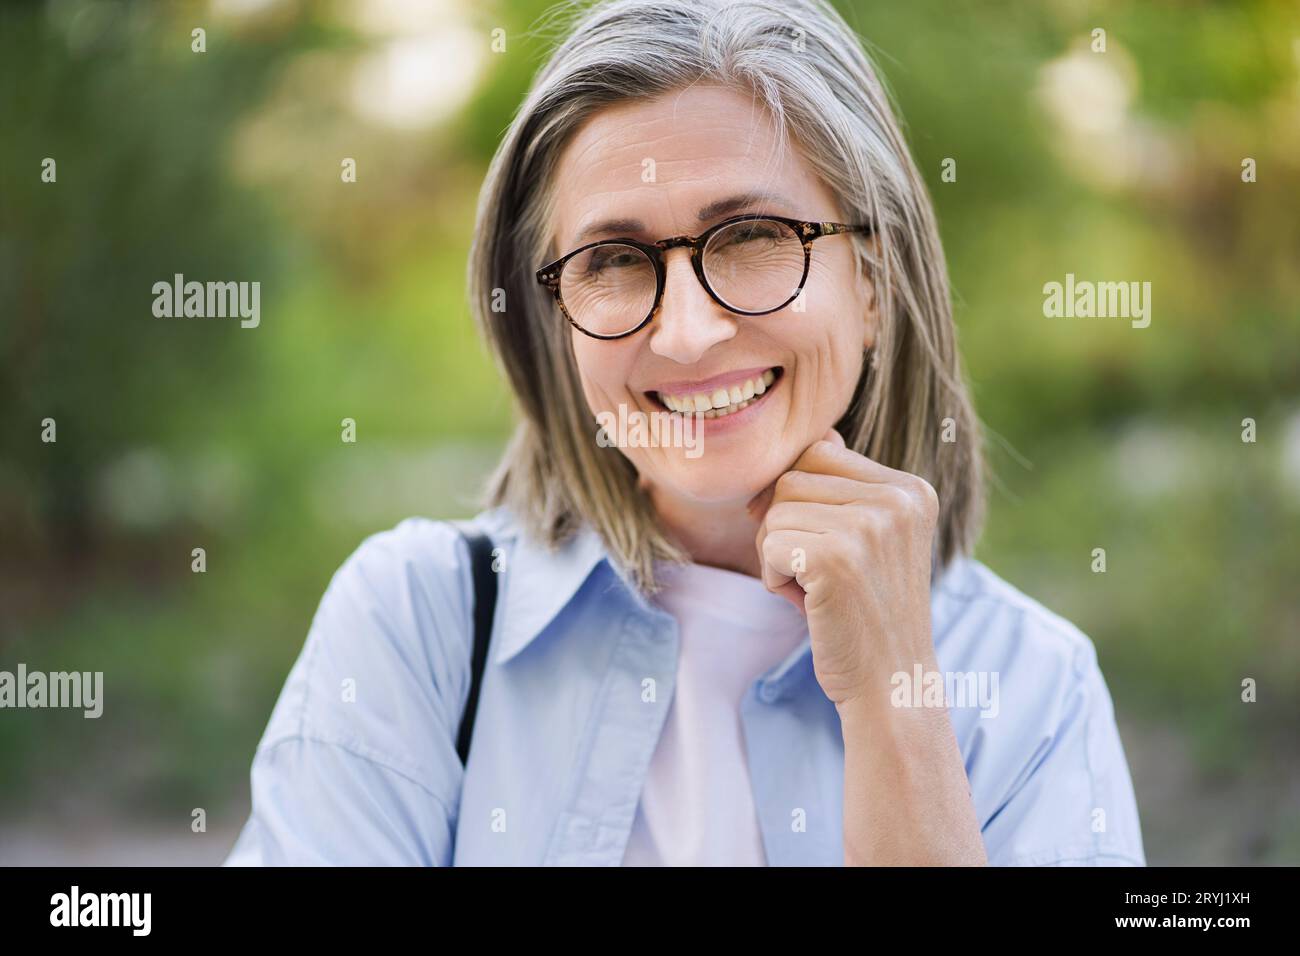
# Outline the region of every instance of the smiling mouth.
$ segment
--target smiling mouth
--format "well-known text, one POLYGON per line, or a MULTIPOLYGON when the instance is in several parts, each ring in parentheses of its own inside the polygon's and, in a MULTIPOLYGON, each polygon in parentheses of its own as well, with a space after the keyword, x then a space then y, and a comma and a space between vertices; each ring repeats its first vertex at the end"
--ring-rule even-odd
POLYGON ((761 401, 783 374, 783 368, 777 365, 743 382, 735 383, 726 388, 718 388, 714 390, 675 394, 668 394, 652 391, 646 393, 654 402, 670 412, 691 414, 702 413, 706 419, 725 417, 761 401))

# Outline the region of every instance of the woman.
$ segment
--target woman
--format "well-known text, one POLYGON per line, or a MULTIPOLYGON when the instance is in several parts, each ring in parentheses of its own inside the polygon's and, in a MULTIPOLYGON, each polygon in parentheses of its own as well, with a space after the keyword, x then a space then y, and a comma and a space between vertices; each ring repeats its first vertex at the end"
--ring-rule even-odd
POLYGON ((469 760, 463 769, 454 744, 469 690, 474 602, 466 546, 452 526, 414 518, 366 541, 333 578, 252 764, 253 813, 227 863, 462 864, 1144 864, 1129 773, 1091 641, 970 558, 982 502, 979 427, 962 380, 943 256, 930 203, 881 85, 851 30, 823 1, 619 0, 589 9, 543 69, 498 150, 482 192, 470 271, 474 307, 519 403, 520 421, 477 522, 497 547, 500 593, 469 760), (635 418, 673 425, 648 441, 648 430, 609 426, 635 418))

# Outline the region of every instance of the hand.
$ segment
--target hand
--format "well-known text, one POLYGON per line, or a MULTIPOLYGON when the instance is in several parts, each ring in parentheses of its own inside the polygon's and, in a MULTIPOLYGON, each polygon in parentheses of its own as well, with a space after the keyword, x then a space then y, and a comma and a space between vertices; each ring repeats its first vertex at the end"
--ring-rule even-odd
POLYGON ((839 712, 845 753, 843 841, 847 865, 983 865, 987 859, 963 761, 946 708, 890 707, 891 676, 901 670, 910 676, 917 661, 927 671, 938 671, 930 625, 930 578, 938 502, 934 489, 919 477, 883 466, 848 449, 835 429, 805 451, 790 470, 750 502, 751 513, 761 518, 756 540, 763 583, 801 608, 808 618, 816 678, 839 712))
POLYGON ((808 616, 817 679, 836 707, 869 698, 872 711, 888 704, 890 676, 899 670, 911 674, 917 660, 929 669, 935 664, 930 624, 930 584, 933 542, 939 507, 935 491, 923 478, 882 465, 847 448, 842 437, 832 427, 824 438, 810 446, 789 470, 750 502, 750 513, 762 516, 756 538, 762 578, 768 589, 787 598, 808 616))

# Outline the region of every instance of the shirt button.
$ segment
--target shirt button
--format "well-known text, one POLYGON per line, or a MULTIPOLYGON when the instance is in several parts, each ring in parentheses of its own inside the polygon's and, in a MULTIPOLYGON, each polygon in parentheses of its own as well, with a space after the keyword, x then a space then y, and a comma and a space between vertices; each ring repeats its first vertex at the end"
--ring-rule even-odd
POLYGON ((759 699, 765 703, 773 703, 779 699, 780 693, 777 687, 770 683, 760 683, 758 691, 759 699))

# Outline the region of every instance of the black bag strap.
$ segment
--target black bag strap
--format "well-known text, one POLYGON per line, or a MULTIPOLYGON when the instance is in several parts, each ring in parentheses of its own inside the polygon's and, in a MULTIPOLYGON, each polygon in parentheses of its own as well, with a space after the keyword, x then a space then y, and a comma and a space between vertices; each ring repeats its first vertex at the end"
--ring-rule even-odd
POLYGON ((493 623, 497 594, 497 575, 493 568, 493 543, 489 535, 458 525, 457 529, 466 542, 469 550, 474 596, 473 624, 474 628, 470 687, 458 732, 457 751, 463 765, 467 764, 477 706, 493 623))

